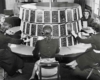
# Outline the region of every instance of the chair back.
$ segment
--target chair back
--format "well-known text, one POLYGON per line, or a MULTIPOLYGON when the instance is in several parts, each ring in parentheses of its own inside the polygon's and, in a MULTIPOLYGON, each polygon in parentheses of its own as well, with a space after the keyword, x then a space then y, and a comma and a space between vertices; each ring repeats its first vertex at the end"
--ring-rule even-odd
POLYGON ((40 70, 39 74, 40 80, 59 80, 60 75, 59 72, 59 63, 57 62, 45 63, 41 62, 39 66, 40 66, 40 70))

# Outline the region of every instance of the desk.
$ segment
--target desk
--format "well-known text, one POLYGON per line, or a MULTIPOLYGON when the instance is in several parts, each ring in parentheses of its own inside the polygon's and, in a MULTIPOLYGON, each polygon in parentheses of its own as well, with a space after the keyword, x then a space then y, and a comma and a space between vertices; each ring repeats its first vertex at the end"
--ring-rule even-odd
POLYGON ((36 61, 34 58, 33 60, 33 56, 32 52, 34 49, 34 47, 30 47, 25 45, 20 45, 10 44, 10 46, 8 47, 10 47, 12 52, 15 54, 16 54, 22 58, 24 62, 28 62, 28 63, 36 61))
POLYGON ((61 47, 60 52, 57 56, 56 54, 56 60, 60 62, 58 63, 68 63, 76 59, 84 53, 87 49, 91 47, 91 44, 77 44, 79 45, 71 46, 66 48, 62 48, 61 47))
POLYGON ((18 45, 12 44, 9 46, 11 49, 11 51, 22 56, 33 56, 32 52, 34 49, 34 47, 27 46, 22 44, 23 45, 18 45))
POLYGON ((73 46, 67 47, 62 47, 60 50, 59 56, 60 55, 66 55, 73 54, 82 53, 86 51, 87 49, 91 47, 91 44, 85 44, 81 43, 73 46))
MULTIPOLYGON (((73 54, 82 53, 86 51, 87 49, 91 47, 91 45, 89 44, 76 44, 78 45, 68 47, 64 47, 60 48, 59 56, 60 55, 66 55, 73 54)), ((24 45, 10 45, 9 47, 11 48, 12 52, 14 52, 21 55, 32 56, 33 55, 32 52, 34 49, 34 47, 32 47, 24 45)))
MULTIPOLYGON (((89 44, 78 44, 78 45, 67 47, 60 48, 60 51, 58 55, 56 55, 56 60, 62 63, 63 62, 64 63, 65 62, 66 63, 71 61, 77 57, 78 56, 85 52, 87 49, 91 47, 91 45, 89 44), (67 62, 66 60, 67 57, 67 62)), ((34 49, 34 47, 32 47, 24 45, 16 45, 12 44, 8 47, 10 47, 12 51, 13 52, 21 56, 21 58, 22 56, 24 60, 29 62, 32 61, 33 57, 31 56, 33 56, 32 52, 34 49)))

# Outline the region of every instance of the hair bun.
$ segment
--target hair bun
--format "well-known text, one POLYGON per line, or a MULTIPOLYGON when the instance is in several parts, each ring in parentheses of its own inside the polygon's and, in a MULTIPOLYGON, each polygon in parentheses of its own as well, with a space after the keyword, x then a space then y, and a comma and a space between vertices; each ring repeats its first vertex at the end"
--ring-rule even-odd
POLYGON ((45 25, 43 29, 43 32, 46 33, 51 33, 52 31, 52 29, 50 25, 45 25))

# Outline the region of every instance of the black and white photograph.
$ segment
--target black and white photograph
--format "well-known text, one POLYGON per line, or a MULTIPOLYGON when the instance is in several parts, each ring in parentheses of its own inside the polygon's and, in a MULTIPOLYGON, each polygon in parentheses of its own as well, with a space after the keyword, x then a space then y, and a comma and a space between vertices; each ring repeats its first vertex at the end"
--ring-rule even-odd
POLYGON ((0 0, 0 80, 100 80, 100 0, 0 0))

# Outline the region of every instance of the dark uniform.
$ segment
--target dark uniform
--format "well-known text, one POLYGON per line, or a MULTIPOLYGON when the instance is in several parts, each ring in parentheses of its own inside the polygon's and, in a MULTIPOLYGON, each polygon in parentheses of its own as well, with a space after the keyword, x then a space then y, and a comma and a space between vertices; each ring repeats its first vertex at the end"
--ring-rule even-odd
POLYGON ((80 40, 80 42, 88 44, 89 42, 92 46, 92 48, 87 51, 81 56, 76 60, 80 69, 84 69, 91 66, 95 63, 100 63, 100 53, 96 53, 92 50, 94 49, 100 51, 100 33, 99 33, 95 35, 92 35, 90 38, 86 39, 82 39, 78 37, 77 38, 79 42, 80 40))
POLYGON ((0 33, 0 65, 8 74, 9 75, 11 76, 14 75, 17 70, 22 68, 23 66, 23 60, 19 58, 16 54, 12 53, 10 48, 8 47, 8 43, 18 44, 22 43, 22 40, 15 39, 4 35, 0 33))
POLYGON ((54 58, 55 57, 55 53, 56 55, 59 51, 59 44, 57 39, 52 39, 48 40, 44 39, 43 40, 37 41, 35 48, 33 52, 33 56, 38 59, 40 58, 38 57, 41 56, 41 58, 54 58), (40 52, 40 55, 39 54, 40 52))
MULTIPOLYGON (((89 27, 93 27, 94 19, 93 19, 90 17, 87 19, 86 20, 84 16, 81 20, 82 22, 83 23, 83 21, 87 21, 87 23, 89 27)), ((83 24, 82 24, 82 25, 83 25, 83 24)))

